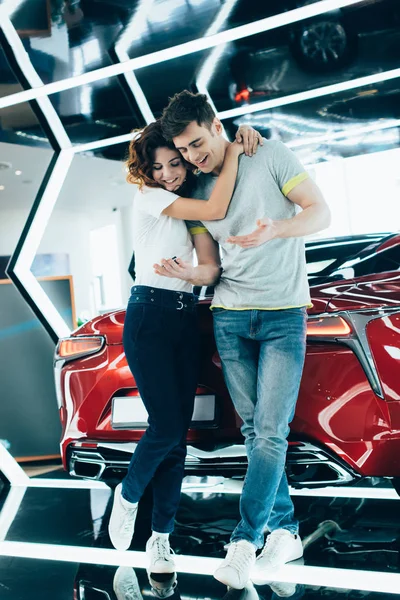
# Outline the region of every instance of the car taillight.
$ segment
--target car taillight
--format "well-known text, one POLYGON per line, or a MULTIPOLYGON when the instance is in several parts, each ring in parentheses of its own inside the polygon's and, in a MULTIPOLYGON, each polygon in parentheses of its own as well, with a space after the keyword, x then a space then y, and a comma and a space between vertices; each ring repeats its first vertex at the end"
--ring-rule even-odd
POLYGON ((324 338, 329 337, 338 338, 345 337, 351 334, 352 330, 349 324, 341 316, 334 316, 330 317, 322 317, 318 319, 310 319, 307 323, 307 337, 320 337, 324 338))
POLYGON ((99 336, 92 336, 88 337, 72 337, 59 340, 55 353, 55 360, 70 360, 97 353, 103 348, 105 341, 103 337, 99 336))
POLYGON ((235 101, 237 102, 241 102, 245 101, 246 102, 249 100, 250 96, 250 92, 248 89, 244 89, 239 92, 236 93, 235 97, 235 101))

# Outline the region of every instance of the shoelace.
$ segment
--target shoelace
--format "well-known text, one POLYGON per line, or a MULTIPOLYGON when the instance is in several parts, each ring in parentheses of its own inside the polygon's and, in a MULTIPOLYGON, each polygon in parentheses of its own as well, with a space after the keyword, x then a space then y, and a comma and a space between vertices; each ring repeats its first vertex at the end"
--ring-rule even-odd
POLYGON ((268 550, 269 555, 270 554, 271 558, 275 558, 276 556, 279 545, 278 543, 282 538, 284 536, 287 534, 281 533, 275 535, 271 534, 270 534, 267 539, 266 543, 260 554, 260 558, 264 556, 268 550))
POLYGON ((229 565, 235 569, 240 571, 244 564, 244 562, 246 567, 252 560, 253 556, 247 547, 242 545, 241 546, 240 542, 231 545, 228 551, 228 555, 227 560, 229 561, 229 565))
POLYGON ((123 505, 124 510, 121 513, 121 523, 120 527, 124 532, 125 533, 129 533, 132 524, 132 520, 137 509, 138 508, 128 508, 124 506, 123 505))
POLYGON ((155 549, 154 563, 161 559, 165 560, 169 560, 172 553, 173 555, 173 550, 170 548, 169 541, 160 537, 156 537, 152 545, 152 552, 155 549))

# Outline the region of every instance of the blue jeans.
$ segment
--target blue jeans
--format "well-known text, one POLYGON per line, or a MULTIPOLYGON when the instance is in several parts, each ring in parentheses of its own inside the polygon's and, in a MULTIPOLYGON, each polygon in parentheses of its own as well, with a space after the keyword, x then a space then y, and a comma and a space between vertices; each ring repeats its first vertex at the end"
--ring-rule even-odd
POLYGON ((298 524, 294 517, 294 508, 290 496, 285 470, 289 423, 293 419, 305 357, 306 339, 306 308, 299 308, 267 311, 257 310, 237 310, 213 309, 215 338, 227 386, 236 410, 243 422, 241 430, 245 439, 248 467, 240 502, 241 521, 232 534, 231 541, 246 539, 260 548, 264 544, 264 530, 272 531, 282 528, 297 534, 298 524))
POLYGON ((123 480, 122 495, 129 502, 138 502, 148 484, 152 482, 154 502, 153 506, 152 529, 160 533, 173 532, 175 516, 179 505, 186 453, 186 436, 192 418, 198 373, 198 330, 195 298, 192 294, 182 293, 145 286, 133 286, 128 304, 124 326, 123 341, 126 358, 148 413, 148 427, 139 442, 132 457, 127 475, 123 480))

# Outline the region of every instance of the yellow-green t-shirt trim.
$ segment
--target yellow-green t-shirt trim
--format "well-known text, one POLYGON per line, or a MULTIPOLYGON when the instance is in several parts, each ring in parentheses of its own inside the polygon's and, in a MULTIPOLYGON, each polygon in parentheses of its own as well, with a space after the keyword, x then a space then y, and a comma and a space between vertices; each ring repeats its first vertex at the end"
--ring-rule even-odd
POLYGON ((190 234, 195 235, 203 233, 207 233, 208 231, 205 227, 199 226, 195 226, 197 227, 193 227, 189 228, 189 230, 190 234))
POLYGON ((279 310, 283 310, 297 308, 301 308, 305 307, 308 308, 312 308, 314 304, 302 304, 300 305, 288 306, 268 308, 264 307, 244 307, 238 308, 228 307, 220 305, 214 305, 209 308, 212 310, 215 308, 221 308, 227 310, 233 311, 256 310, 270 311, 279 310))
POLYGON ((307 172, 303 172, 293 177, 287 182, 286 182, 281 191, 286 196, 298 185, 305 180, 309 178, 309 176, 307 172))

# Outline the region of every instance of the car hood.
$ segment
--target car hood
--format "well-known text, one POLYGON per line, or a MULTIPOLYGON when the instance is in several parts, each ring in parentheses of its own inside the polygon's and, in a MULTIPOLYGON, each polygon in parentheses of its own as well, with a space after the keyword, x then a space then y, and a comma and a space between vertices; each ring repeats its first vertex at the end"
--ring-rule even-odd
MULTIPOLYGON (((335 282, 330 285, 324 285, 318 286, 318 296, 327 298, 326 312, 334 312, 346 310, 356 310, 371 309, 390 306, 400 306, 400 275, 399 271, 380 274, 370 275, 341 283, 335 282)), ((311 288, 312 295, 314 298, 314 289, 311 288)))

